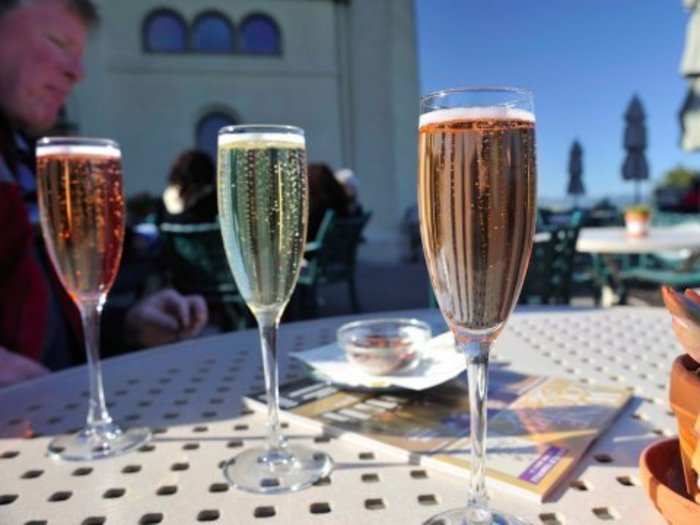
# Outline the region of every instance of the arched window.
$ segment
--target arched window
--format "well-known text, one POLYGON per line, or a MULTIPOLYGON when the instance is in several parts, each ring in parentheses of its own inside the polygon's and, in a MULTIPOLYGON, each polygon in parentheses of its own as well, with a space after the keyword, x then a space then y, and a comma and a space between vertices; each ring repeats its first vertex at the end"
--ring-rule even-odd
POLYGON ((245 53, 271 55, 277 55, 281 54, 281 41, 280 30, 278 25, 273 18, 265 14, 256 13, 247 16, 240 24, 240 52, 245 53))
POLYGON ((233 26, 229 19, 224 15, 220 13, 212 11, 208 11, 198 15, 193 24, 192 29, 192 37, 191 44, 194 51, 206 53, 232 53, 234 50, 234 31, 233 26))
POLYGON ((223 127, 236 124, 236 120, 230 113, 222 111, 213 111, 205 115, 199 120, 196 130, 196 147, 210 154, 211 158, 216 162, 217 156, 218 131, 223 127))
POLYGON ((143 42, 142 43, 144 51, 155 53, 172 53, 185 52, 187 48, 187 26, 182 16, 174 10, 162 8, 153 11, 147 16, 143 24, 142 33, 143 42))

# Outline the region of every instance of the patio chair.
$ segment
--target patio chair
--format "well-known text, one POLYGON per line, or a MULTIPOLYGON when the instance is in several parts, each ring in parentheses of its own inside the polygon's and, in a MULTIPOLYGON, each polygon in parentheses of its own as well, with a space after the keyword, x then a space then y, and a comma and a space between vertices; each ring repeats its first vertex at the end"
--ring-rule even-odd
POLYGON ((159 226, 163 239, 163 264, 168 284, 184 294, 200 294, 205 297, 215 322, 218 318, 220 327, 226 331, 254 326, 252 316, 239 292, 229 267, 224 250, 219 223, 184 224, 164 223, 159 226))
POLYGON ((313 316, 317 316, 319 307, 318 292, 319 286, 335 283, 343 282, 347 284, 352 311, 356 313, 361 310, 357 294, 355 279, 356 259, 358 246, 362 241, 362 234, 366 225, 372 216, 370 211, 357 216, 338 218, 333 210, 328 210, 324 216, 315 239, 306 246, 305 253, 306 263, 302 270, 299 278, 298 285, 303 291, 305 296, 303 307, 313 316))
POLYGON ((519 303, 526 304, 570 304, 574 269, 575 249, 579 231, 579 226, 566 225, 547 228, 550 240, 534 244, 529 266, 519 303))

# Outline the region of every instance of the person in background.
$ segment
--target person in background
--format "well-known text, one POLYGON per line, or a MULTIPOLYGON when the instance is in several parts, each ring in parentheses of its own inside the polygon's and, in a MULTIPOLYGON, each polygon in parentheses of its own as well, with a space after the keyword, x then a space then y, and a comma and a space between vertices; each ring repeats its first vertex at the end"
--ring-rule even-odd
POLYGON ((317 163, 308 165, 309 199, 309 219, 307 237, 309 241, 315 239, 326 211, 330 209, 334 210, 337 217, 345 217, 349 215, 349 201, 343 186, 338 182, 329 166, 325 164, 317 163))
POLYGON ((164 191, 162 200, 163 205, 156 222, 179 223, 206 223, 216 221, 218 213, 217 197, 215 188, 216 174, 215 166, 208 154, 199 150, 187 150, 178 156, 172 167, 168 177, 168 185, 164 191))
MULTIPOLYGON (((98 23, 98 13, 91 0, 0 0, 0 225, 0 314, 0 387, 45 373, 78 362, 83 356, 77 310, 59 283, 43 247, 34 234, 36 219, 36 189, 32 139, 52 128, 67 97, 84 75, 82 57, 89 29, 98 23)), ((199 333, 207 321, 206 304, 200 296, 185 297, 172 290, 162 290, 123 311, 104 312, 103 338, 118 336, 136 347, 163 344, 199 333)))
POLYGON ((344 168, 335 172, 335 177, 342 186, 346 194, 348 201, 348 213, 352 216, 358 215, 362 213, 362 207, 359 203, 359 181, 352 169, 344 168))

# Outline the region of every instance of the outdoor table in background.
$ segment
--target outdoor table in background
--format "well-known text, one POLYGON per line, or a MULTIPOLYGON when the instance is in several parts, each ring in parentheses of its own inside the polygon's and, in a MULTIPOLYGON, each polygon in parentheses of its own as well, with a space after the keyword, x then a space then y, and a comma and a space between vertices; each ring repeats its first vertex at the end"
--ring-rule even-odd
MULTIPOLYGON (((227 487, 218 464, 265 437, 265 415, 242 410, 241 395, 263 389, 257 331, 251 330, 191 341, 104 361, 105 386, 115 419, 127 426, 148 425, 155 429, 154 440, 140 451, 110 459, 81 463, 56 462, 45 455, 50 436, 82 426, 87 400, 87 374, 82 366, 0 391, 0 522, 4 524, 187 523, 208 522, 247 524, 418 524, 440 511, 466 502, 467 481, 408 462, 405 457, 377 447, 354 445, 292 422, 286 430, 288 437, 328 451, 337 464, 330 478, 303 492, 283 495, 254 495, 227 487)), ((552 375, 634 389, 635 397, 547 503, 541 505, 503 492, 489 491, 496 504, 537 524, 597 524, 609 518, 625 524, 662 525, 662 521, 638 484, 638 455, 648 443, 675 433, 675 422, 667 404, 667 384, 672 361, 680 351, 671 332, 669 315, 662 309, 620 308, 601 310, 561 308, 516 310, 495 349, 494 364, 523 372, 552 375)), ((288 354, 334 341, 337 327, 357 316, 332 318, 282 325, 280 333, 280 377, 289 378, 301 373, 303 367, 288 354)), ((403 317, 414 316, 431 323, 435 334, 445 329, 437 309, 394 313, 403 317)))
POLYGON ((623 269, 618 260, 619 256, 651 254, 665 252, 678 252, 685 251, 689 261, 700 251, 700 227, 694 224, 663 227, 651 227, 648 235, 641 237, 634 237, 627 234, 625 227, 582 228, 577 241, 576 250, 583 253, 590 253, 594 259, 594 267, 603 289, 603 305, 608 306, 618 301, 622 303, 626 303, 626 291, 620 275, 623 269))
POLYGON ((604 254, 637 254, 681 250, 700 250, 700 228, 677 227, 652 227, 646 237, 632 237, 627 234, 624 227, 582 228, 579 234, 576 249, 581 252, 604 254))

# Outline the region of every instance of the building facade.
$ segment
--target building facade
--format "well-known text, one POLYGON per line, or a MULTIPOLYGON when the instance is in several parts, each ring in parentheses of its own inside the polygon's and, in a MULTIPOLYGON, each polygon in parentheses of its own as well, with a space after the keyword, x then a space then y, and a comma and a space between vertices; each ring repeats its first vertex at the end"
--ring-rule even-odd
POLYGON ((213 151, 217 129, 228 123, 289 123, 306 130, 309 162, 326 162, 334 169, 349 167, 355 171, 360 181, 360 199, 364 207, 373 212, 363 253, 387 259, 397 258, 400 248, 400 221, 407 207, 415 202, 418 83, 414 0, 167 0, 100 1, 103 22, 92 37, 86 56, 87 76, 68 103, 67 116, 83 135, 114 137, 123 148, 125 188, 128 195, 145 192, 160 196, 171 164, 181 151, 197 146, 213 151))

